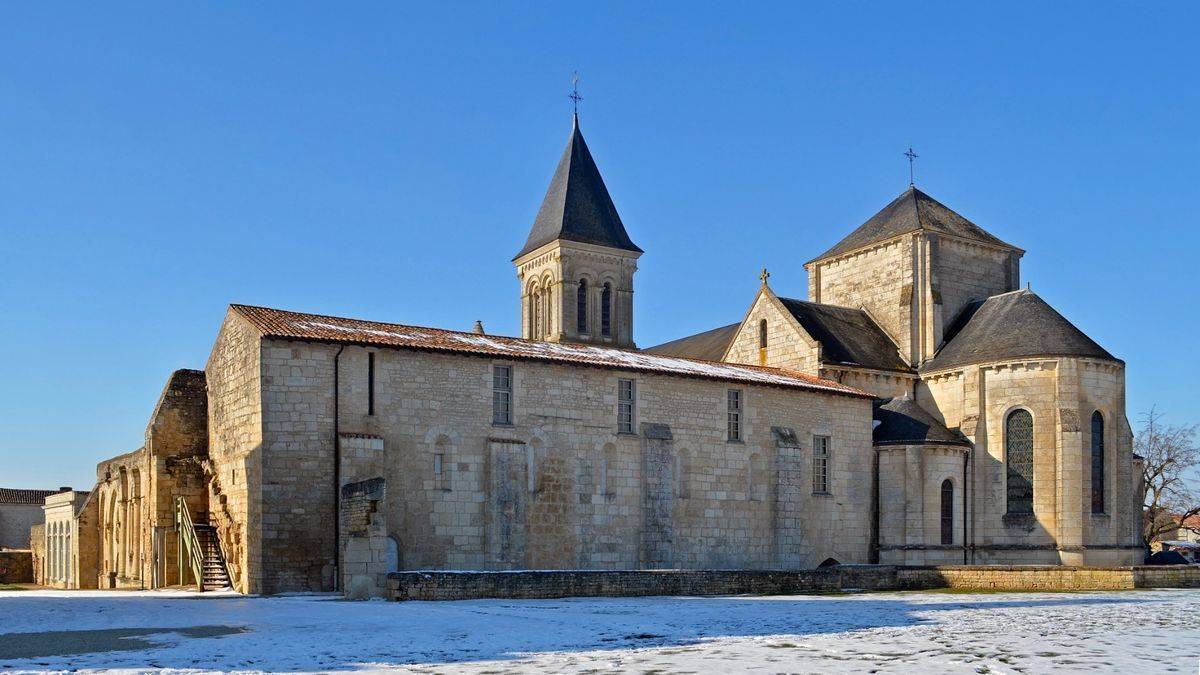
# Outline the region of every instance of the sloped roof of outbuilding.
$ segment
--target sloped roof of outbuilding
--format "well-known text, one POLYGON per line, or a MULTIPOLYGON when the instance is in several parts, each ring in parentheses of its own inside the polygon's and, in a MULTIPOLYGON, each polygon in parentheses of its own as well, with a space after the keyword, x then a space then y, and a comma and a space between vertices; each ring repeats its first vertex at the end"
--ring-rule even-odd
POLYGON ((873 445, 950 445, 971 447, 970 441, 958 431, 949 429, 921 407, 909 395, 877 401, 874 411, 874 419, 879 422, 873 432, 873 445))
POLYGON ((822 362, 834 365, 850 365, 873 369, 914 372, 899 354, 898 347, 864 310, 809 302, 795 299, 778 297, 781 302, 810 336, 822 344, 822 362))
POLYGON ((886 241, 906 233, 921 230, 954 236, 995 246, 1021 251, 1018 247, 1006 243, 951 209, 911 185, 907 190, 823 254, 809 261, 814 262, 886 241))
POLYGON ((994 296, 969 304, 948 329, 946 341, 931 360, 922 365, 921 372, 930 372, 969 364, 1032 357, 1070 356, 1101 359, 1121 362, 1080 330, 1031 290, 1024 289, 994 296))
POLYGON ((643 353, 716 361, 721 361, 740 327, 741 323, 734 323, 729 325, 713 329, 651 347, 643 349, 643 353))
POLYGON ((576 117, 574 121, 571 136, 554 174, 547 192, 525 244, 514 260, 551 242, 561 239, 642 253, 629 237, 593 158, 582 135, 576 117))
POLYGON ((43 505, 46 497, 59 493, 59 490, 20 489, 15 488, 0 488, 0 504, 10 504, 43 505))

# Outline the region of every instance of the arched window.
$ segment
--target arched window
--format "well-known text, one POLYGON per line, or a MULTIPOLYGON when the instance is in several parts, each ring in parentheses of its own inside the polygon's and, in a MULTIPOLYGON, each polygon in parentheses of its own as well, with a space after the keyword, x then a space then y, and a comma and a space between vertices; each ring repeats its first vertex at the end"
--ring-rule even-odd
POLYGON ((583 335, 587 333, 587 308, 588 304, 587 300, 588 286, 586 279, 581 279, 578 286, 577 293, 577 305, 576 309, 577 327, 577 333, 583 335))
POLYGON ((1033 417, 1027 410, 1015 410, 1008 416, 1005 426, 1005 448, 1007 471, 1007 513, 1012 514, 1033 514, 1033 417))
POLYGON ((759 349, 766 349, 768 341, 767 334, 767 323, 766 319, 761 319, 759 325, 759 349))
POLYGON ((1091 423, 1091 512, 1097 514, 1105 514, 1104 475, 1105 471, 1104 424, 1104 417, 1098 410, 1092 414, 1091 423))
POLYGON ((610 283, 605 283, 603 287, 601 299, 601 332, 604 337, 610 337, 612 333, 611 319, 612 309, 612 292, 610 283))
POLYGON ((941 545, 953 545, 953 512, 954 488, 950 479, 945 479, 941 485, 940 521, 941 539, 941 545))
POLYGON ((450 450, 450 439, 443 435, 438 437, 435 443, 433 459, 434 489, 449 492, 452 488, 452 482, 451 469, 453 462, 450 450))
POLYGON ((542 309, 542 305, 540 289, 536 286, 531 290, 530 297, 529 325, 530 323, 529 336, 530 339, 538 339, 540 335, 542 309))

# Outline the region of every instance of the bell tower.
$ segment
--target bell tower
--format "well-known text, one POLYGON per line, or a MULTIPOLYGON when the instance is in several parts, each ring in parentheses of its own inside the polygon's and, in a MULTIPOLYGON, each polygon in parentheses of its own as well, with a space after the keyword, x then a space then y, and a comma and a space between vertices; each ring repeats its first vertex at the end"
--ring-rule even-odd
POLYGON ((513 259, 521 285, 522 336, 527 339, 592 344, 635 349, 633 338, 633 278, 642 249, 632 244, 582 135, 576 114, 570 137, 524 247, 513 259))

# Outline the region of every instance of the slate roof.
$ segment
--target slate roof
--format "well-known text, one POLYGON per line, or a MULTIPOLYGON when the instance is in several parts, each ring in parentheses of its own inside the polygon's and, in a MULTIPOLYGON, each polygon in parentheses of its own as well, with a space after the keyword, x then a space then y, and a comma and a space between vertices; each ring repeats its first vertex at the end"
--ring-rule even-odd
POLYGON ((58 493, 58 490, 15 489, 13 488, 0 488, 0 504, 30 504, 43 505, 45 498, 58 493))
POLYGON ((638 252, 643 251, 630 240, 580 130, 576 116, 570 139, 559 162, 525 245, 513 260, 550 242, 561 239, 638 252))
POLYGON ((644 349, 643 353, 716 361, 721 360, 740 327, 740 323, 732 324, 644 349))
POLYGON ((940 370, 969 364, 1029 357, 1069 356, 1095 358, 1121 362, 1072 324, 1032 291, 1026 289, 998 295, 969 304, 948 329, 946 342, 931 360, 922 365, 921 372, 940 370))
POLYGON ((877 401, 874 412, 874 419, 880 422, 873 431, 873 445, 954 445, 970 447, 971 442, 957 431, 949 429, 922 408, 908 395, 877 401))
POLYGON ((857 366, 874 369, 913 372, 910 367, 899 354, 897 346, 864 310, 841 307, 780 297, 779 299, 810 336, 821 343, 823 363, 857 366))
POLYGON ((826 252, 808 262, 810 263, 892 239, 900 235, 919 230, 950 235, 997 246, 1021 250, 1001 240, 916 188, 911 187, 826 252))
POLYGON ((711 362, 587 345, 555 343, 310 314, 242 305, 231 305, 231 310, 248 320, 264 337, 398 348, 519 360, 529 360, 567 364, 798 389, 858 397, 871 397, 866 392, 807 374, 783 369, 711 362))

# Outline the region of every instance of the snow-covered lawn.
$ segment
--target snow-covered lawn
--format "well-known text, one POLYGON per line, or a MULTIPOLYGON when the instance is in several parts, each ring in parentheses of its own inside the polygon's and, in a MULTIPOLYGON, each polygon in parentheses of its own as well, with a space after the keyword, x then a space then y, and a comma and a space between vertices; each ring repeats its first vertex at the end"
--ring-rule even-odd
POLYGON ((760 672, 1048 672, 1057 670, 1197 673, 1200 650, 1200 590, 1167 590, 1105 593, 1015 594, 885 593, 780 597, 656 598, 593 598, 521 601, 493 600, 430 603, 350 602, 328 597, 255 598, 164 592, 0 592, 0 673, 52 669, 148 669, 313 671, 407 669, 422 672, 561 672, 565 671, 760 672))

